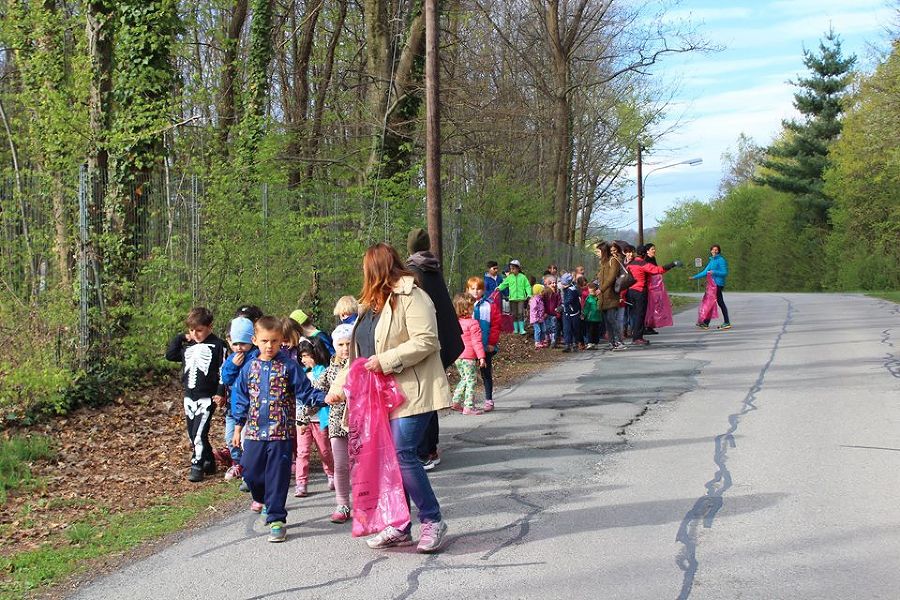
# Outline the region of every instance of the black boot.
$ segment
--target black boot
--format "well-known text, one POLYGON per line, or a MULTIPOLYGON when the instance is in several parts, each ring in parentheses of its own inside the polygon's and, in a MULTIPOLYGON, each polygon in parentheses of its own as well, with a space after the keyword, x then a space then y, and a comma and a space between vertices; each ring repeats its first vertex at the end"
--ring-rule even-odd
POLYGON ((203 468, 199 465, 192 465, 189 474, 187 478, 191 482, 200 482, 204 480, 204 475, 203 468))
POLYGON ((208 475, 216 474, 217 468, 216 463, 214 459, 204 460, 202 468, 204 473, 208 475))

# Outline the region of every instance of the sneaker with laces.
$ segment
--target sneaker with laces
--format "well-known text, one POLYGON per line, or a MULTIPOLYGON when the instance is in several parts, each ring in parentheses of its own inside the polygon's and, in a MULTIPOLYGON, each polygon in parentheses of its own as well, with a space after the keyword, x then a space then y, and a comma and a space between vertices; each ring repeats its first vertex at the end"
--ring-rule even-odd
POLYGON ((716 330, 728 330, 732 329, 732 325, 729 323, 724 323, 716 328, 718 329, 716 330))
POLYGON ((250 507, 251 512, 257 513, 261 513, 265 509, 264 504, 260 502, 252 501, 250 507))
POLYGON ((703 330, 707 330, 709 329, 709 325, 707 323, 699 322, 695 325, 699 328, 703 330))
POLYGON ((492 400, 486 399, 484 403, 483 410, 485 412, 490 412, 494 410, 494 403, 492 400))
POLYGON ((482 415, 484 411, 481 410, 474 407, 467 407, 469 406, 463 408, 462 415, 469 415, 473 416, 482 415))
POLYGON ((344 523, 350 519, 351 511, 349 506, 343 505, 338 505, 330 517, 332 523, 340 524, 344 523))
POLYGON ((308 495, 307 488, 307 484, 296 484, 294 496, 300 498, 307 497, 308 495))
POLYGON ((383 531, 365 541, 369 548, 374 549, 378 549, 412 545, 412 541, 409 534, 403 532, 392 526, 388 526, 383 531))
POLYGON ((270 533, 268 538, 268 542, 277 543, 285 541, 286 533, 285 522, 275 521, 270 524, 270 533))
POLYGON ((230 480, 242 477, 242 469, 241 465, 237 464, 233 464, 226 472, 224 476, 224 480, 230 480))
POLYGON ((420 458, 420 461, 424 470, 427 471, 433 470, 436 466, 434 462, 431 458, 423 459, 420 458))
POLYGON ((448 527, 444 521, 437 521, 439 522, 423 523, 421 526, 420 539, 416 550, 422 553, 431 553, 438 552, 444 544, 448 527))

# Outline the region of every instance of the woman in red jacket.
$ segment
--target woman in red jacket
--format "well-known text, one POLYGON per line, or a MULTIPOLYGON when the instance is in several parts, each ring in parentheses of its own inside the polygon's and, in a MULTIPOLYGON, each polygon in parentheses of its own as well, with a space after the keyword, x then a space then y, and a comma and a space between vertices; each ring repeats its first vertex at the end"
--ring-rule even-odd
POLYGON ((636 249, 636 256, 634 260, 628 263, 626 267, 635 279, 635 283, 627 290, 626 299, 631 305, 631 317, 632 345, 649 345, 648 341, 643 338, 647 303, 649 277, 656 274, 662 275, 672 268, 679 265, 678 260, 661 267, 646 261, 646 246, 642 245, 636 249))

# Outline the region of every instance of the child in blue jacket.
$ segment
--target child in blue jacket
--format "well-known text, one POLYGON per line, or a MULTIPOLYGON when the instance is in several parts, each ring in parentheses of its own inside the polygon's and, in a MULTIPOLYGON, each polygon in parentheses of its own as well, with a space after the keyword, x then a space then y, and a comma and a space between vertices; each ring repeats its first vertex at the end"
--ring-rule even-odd
POLYGON ((283 323, 275 317, 262 317, 255 323, 253 341, 259 350, 258 357, 246 360, 235 382, 232 403, 232 413, 237 423, 231 445, 240 445, 242 430, 244 434, 242 463, 244 480, 248 485, 252 498, 251 511, 260 512, 265 504, 267 510, 266 522, 270 527, 269 542, 282 542, 285 538, 286 505, 295 436, 296 404, 311 406, 324 406, 324 391, 314 390, 299 364, 281 349, 283 338, 283 323))

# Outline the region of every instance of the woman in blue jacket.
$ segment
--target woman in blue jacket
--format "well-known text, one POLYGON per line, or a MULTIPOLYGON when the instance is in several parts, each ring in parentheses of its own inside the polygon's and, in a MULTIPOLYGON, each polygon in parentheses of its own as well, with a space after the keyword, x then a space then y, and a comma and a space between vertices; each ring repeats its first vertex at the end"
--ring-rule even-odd
MULTIPOLYGON (((690 278, 695 279, 705 278, 708 273, 712 274, 716 287, 716 293, 717 303, 722 312, 724 322, 716 329, 723 330, 727 330, 732 328, 729 318, 728 311, 723 298, 723 290, 726 284, 726 280, 728 273, 728 267, 726 259, 721 254, 721 250, 720 245, 716 244, 711 246, 710 251, 710 257, 705 269, 690 278)), ((703 329, 708 329, 710 320, 706 319, 705 321, 697 323, 697 326, 703 329)))

